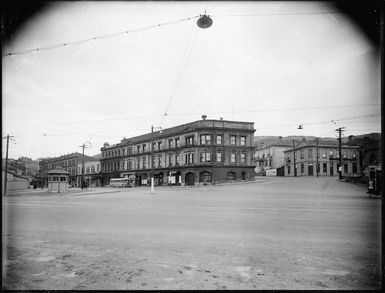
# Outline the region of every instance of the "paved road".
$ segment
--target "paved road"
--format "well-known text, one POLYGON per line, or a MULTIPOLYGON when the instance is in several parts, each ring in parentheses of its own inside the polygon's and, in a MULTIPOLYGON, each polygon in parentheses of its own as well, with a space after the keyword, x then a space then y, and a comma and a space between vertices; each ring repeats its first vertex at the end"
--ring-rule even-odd
POLYGON ((3 283, 7 289, 261 289, 380 289, 380 213, 381 199, 368 198, 364 187, 337 181, 333 178, 266 178, 266 181, 237 185, 191 188, 156 188, 156 193, 151 195, 148 188, 135 188, 120 192, 76 195, 22 196, 3 198, 3 259, 7 259, 4 265, 3 283))

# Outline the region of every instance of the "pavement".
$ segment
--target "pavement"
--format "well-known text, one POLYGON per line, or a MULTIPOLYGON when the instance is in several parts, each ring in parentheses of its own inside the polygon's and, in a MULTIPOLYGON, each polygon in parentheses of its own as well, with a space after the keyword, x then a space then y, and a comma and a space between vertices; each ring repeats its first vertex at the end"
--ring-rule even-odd
POLYGON ((152 195, 148 187, 111 190, 89 190, 65 195, 28 195, 3 197, 3 289, 26 290, 52 290, 56 289, 73 290, 92 289, 103 290, 182 290, 233 290, 238 289, 251 290, 317 290, 321 289, 346 290, 369 290, 381 288, 381 198, 368 198, 365 187, 338 181, 334 178, 264 178, 260 182, 199 187, 195 188, 177 187, 157 187, 152 195))

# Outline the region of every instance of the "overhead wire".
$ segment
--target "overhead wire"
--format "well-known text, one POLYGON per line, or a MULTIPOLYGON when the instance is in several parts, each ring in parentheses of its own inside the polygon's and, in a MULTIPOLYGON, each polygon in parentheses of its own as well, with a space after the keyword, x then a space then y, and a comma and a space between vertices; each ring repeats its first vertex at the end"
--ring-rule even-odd
MULTIPOLYGON (((382 105, 379 103, 375 103, 371 104, 348 105, 328 106, 301 107, 285 108, 274 108, 258 109, 246 110, 218 112, 205 112, 209 115, 221 114, 244 113, 272 112, 288 111, 307 110, 329 109, 340 108, 345 108, 366 107, 377 106, 382 105)), ((56 125, 77 124, 81 123, 102 122, 108 121, 129 120, 134 120, 147 119, 160 117, 163 116, 158 114, 156 115, 130 116, 119 117, 115 118, 92 119, 86 120, 67 121, 59 122, 50 122, 49 125, 56 125)), ((166 116, 188 116, 201 115, 201 112, 191 112, 189 113, 177 113, 169 114, 166 116)), ((38 126, 47 125, 47 122, 23 124, 14 125, 17 126, 38 126)), ((374 115, 381 115, 379 114, 371 114, 374 115)))
MULTIPOLYGON (((62 47, 81 44, 92 41, 100 39, 104 39, 111 38, 130 33, 138 32, 152 29, 158 27, 174 24, 186 21, 200 17, 198 14, 194 16, 188 17, 167 22, 155 24, 140 28, 134 29, 130 29, 118 32, 97 36, 89 37, 84 39, 73 41, 63 42, 58 44, 23 50, 4 53, 3 52, 2 57, 12 56, 26 54, 33 52, 39 52, 37 51, 56 49, 62 47)), ((281 16, 300 15, 335 14, 344 14, 344 12, 338 11, 324 11, 320 12, 304 12, 282 13, 271 13, 249 14, 229 14, 225 15, 217 14, 212 15, 212 17, 238 17, 269 16, 281 16)), ((205 13, 207 8, 208 3, 206 3, 205 13)))
MULTIPOLYGON (((188 43, 186 47, 185 54, 184 54, 182 63, 177 75, 169 100, 164 113, 161 120, 160 125, 161 126, 163 125, 164 117, 168 115, 168 110, 173 100, 177 90, 182 78, 182 76, 187 66, 187 64, 191 55, 193 48, 194 47, 199 33, 199 29, 197 30, 194 38, 190 45, 189 41, 190 43, 191 34, 192 35, 194 31, 194 28, 191 32, 188 43)), ((195 25, 194 23, 194 27, 195 29, 195 25)))
POLYGON ((193 16, 180 19, 167 22, 161 23, 140 28, 127 30, 103 35, 86 38, 81 40, 66 42, 54 45, 47 46, 19 51, 10 52, 2 54, 3 57, 9 56, 26 54, 43 50, 49 50, 67 46, 72 45, 76 45, 100 39, 104 39, 111 38, 130 33, 138 32, 152 29, 158 27, 174 24, 190 20, 199 17, 199 15, 195 15, 197 16, 193 16))

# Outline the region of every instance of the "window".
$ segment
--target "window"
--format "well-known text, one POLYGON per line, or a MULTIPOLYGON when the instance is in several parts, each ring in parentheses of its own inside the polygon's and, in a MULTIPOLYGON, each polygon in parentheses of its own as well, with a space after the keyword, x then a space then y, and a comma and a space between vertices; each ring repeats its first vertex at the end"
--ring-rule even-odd
POLYGON ((231 135, 230 138, 230 145, 236 145, 236 136, 235 135, 231 135))
POLYGON ((168 147, 171 148, 173 147, 173 141, 174 140, 170 139, 168 141, 168 147))
POLYGON ((235 172, 230 171, 230 172, 227 173, 227 180, 236 180, 236 176, 235 172))
POLYGON ((193 153, 189 153, 185 155, 186 164, 193 164, 194 162, 194 155, 193 153))
POLYGON ((223 142, 223 136, 221 135, 217 135, 216 138, 216 144, 221 145, 223 142))
POLYGON ((180 145, 180 139, 179 138, 175 138, 175 147, 179 147, 180 145))
POLYGON ((286 160, 289 164, 291 161, 291 154, 287 154, 287 160, 286 160))
POLYGON ((344 164, 344 173, 348 173, 348 165, 346 164, 344 164))
POLYGON ((146 157, 143 157, 142 160, 142 167, 143 169, 146 168, 146 157))
POLYGON ((207 134, 203 135, 200 136, 201 144, 211 144, 211 135, 207 134))
POLYGON ((304 159, 304 150, 302 150, 301 149, 300 154, 301 159, 304 159))
POLYGON ((329 153, 329 158, 333 158, 334 154, 333 150, 330 150, 329 153))
POLYGON ((158 157, 158 165, 157 163, 158 167, 161 167, 161 157, 158 157))
POLYGON ((327 173, 327 164, 325 163, 323 163, 323 173, 327 173))
POLYGON ((91 168, 91 173, 95 173, 95 165, 92 165, 91 168))
POLYGON ((345 150, 343 153, 343 158, 346 159, 347 157, 347 152, 345 150))
POLYGON ((137 153, 140 153, 140 146, 137 146, 137 153))
POLYGON ((160 140, 158 143, 158 150, 161 150, 162 144, 162 143, 160 140))
POLYGON ((352 158, 355 159, 356 157, 356 152, 354 149, 352 152, 352 158))
POLYGON ((323 150, 322 153, 322 157, 325 158, 326 158, 326 150, 323 150))
POLYGON ((52 179, 52 181, 59 181, 59 177, 55 176, 53 176, 52 179))
POLYGON ((170 167, 172 164, 172 157, 170 154, 168 157, 168 163, 170 167))
POLYGON ((99 173, 100 171, 100 166, 98 163, 96 166, 96 172, 99 173))
POLYGON ((201 152, 200 155, 200 162, 211 162, 211 153, 209 152, 201 152))
POLYGON ((290 174, 291 170, 291 166, 287 166, 287 173, 290 174))
POLYGON ((246 163, 246 153, 241 153, 240 156, 241 163, 246 163))
POLYGON ((217 152, 216 155, 216 161, 218 162, 222 162, 222 152, 217 152))
POLYGON ((202 182, 211 182, 212 180, 212 174, 210 172, 206 171, 202 172, 201 172, 199 177, 199 181, 202 182))
POLYGON ((304 174, 304 164, 301 164, 301 174, 304 174))
POLYGON ((313 149, 308 149, 308 157, 309 159, 313 158, 313 149))
POLYGON ((153 143, 152 147, 152 151, 153 149, 155 152, 156 148, 156 143, 153 143))
POLYGON ((246 144, 246 136, 241 136, 240 139, 240 144, 241 146, 245 146, 246 144))
POLYGON ((143 144, 142 146, 143 154, 146 150, 146 144, 143 144))
POLYGON ((353 173, 357 173, 357 163, 353 163, 352 166, 352 171, 353 173))
POLYGON ((194 144, 194 137, 192 136, 188 136, 190 137, 186 137, 185 141, 186 139, 186 145, 189 146, 194 144))
POLYGON ((60 180, 61 182, 65 182, 66 181, 66 177, 62 176, 61 175, 60 180))
POLYGON ((130 161, 132 160, 128 161, 128 170, 132 170, 132 161, 130 161))
POLYGON ((175 155, 175 163, 176 165, 179 164, 178 155, 175 155))
POLYGON ((231 157, 230 162, 232 163, 236 163, 236 153, 231 153, 231 157))

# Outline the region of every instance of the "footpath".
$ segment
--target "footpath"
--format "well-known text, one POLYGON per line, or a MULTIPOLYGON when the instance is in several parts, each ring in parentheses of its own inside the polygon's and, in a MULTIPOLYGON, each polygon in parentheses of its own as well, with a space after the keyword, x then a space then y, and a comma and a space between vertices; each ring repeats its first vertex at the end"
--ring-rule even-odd
MULTIPOLYGON (((139 190, 142 191, 151 187, 149 186, 140 186, 129 188, 113 188, 108 186, 106 187, 95 187, 91 188, 83 189, 76 187, 69 188, 67 192, 48 192, 48 188, 43 188, 19 190, 8 191, 6 196, 55 196, 55 195, 59 196, 63 195, 64 196, 72 195, 75 196, 96 194, 111 193, 139 190)), ((167 185, 155 186, 155 188, 164 190, 169 188, 173 190, 180 189, 201 188, 205 188, 219 186, 237 185, 246 184, 251 184, 263 182, 268 181, 265 179, 257 179, 253 181, 222 182, 215 184, 200 184, 192 186, 169 186, 167 185)))

